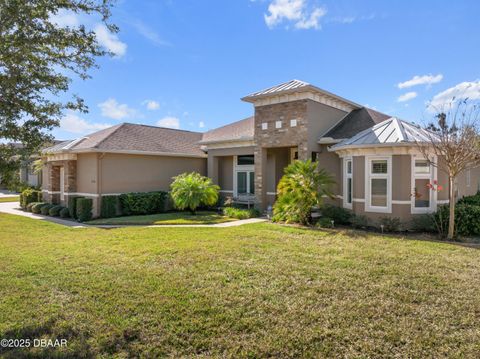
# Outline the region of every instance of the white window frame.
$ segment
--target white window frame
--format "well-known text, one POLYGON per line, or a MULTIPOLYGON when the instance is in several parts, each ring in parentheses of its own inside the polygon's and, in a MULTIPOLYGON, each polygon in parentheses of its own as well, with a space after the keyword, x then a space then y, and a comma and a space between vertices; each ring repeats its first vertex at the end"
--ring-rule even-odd
POLYGON ((353 157, 349 156, 351 157, 344 157, 343 160, 343 207, 349 209, 353 209, 353 157), (348 189, 347 187, 348 183, 348 179, 351 179, 352 191, 351 201, 352 202, 348 203, 348 189), (351 173, 348 173, 348 162, 352 163, 351 164, 351 173))
POLYGON ((278 121, 276 121, 275 124, 275 128, 277 129, 281 129, 282 127, 282 121, 280 120, 278 121))
POLYGON ((392 213, 392 155, 386 156, 381 156, 366 156, 365 159, 365 212, 384 213, 392 213), (371 204, 371 180, 376 178, 379 179, 387 179, 387 207, 373 206, 371 204), (387 160, 387 174, 375 174, 371 173, 371 166, 374 160, 387 160))
MULTIPOLYGON (((413 195, 415 192, 415 179, 428 179, 432 184, 434 180, 438 180, 437 171, 437 167, 430 163, 430 173, 415 173, 415 161, 418 160, 425 161, 426 159, 421 155, 411 155, 411 213, 414 214, 422 214, 431 213, 435 211, 437 207, 437 192, 430 188, 430 207, 415 207, 415 196, 413 195)), ((438 157, 434 156, 433 160, 436 164, 437 158, 438 157)))
MULTIPOLYGON (((233 193, 234 197, 238 197, 238 192, 237 173, 240 172, 246 172, 247 174, 247 192, 250 192, 251 188, 250 187, 250 182, 249 175, 250 177, 250 172, 252 172, 255 179, 255 176, 254 165, 238 165, 238 156, 233 156, 233 193)), ((255 188, 253 188, 253 191, 255 191, 255 188)))
POLYGON ((63 201, 65 200, 65 170, 63 166, 61 167, 60 168, 60 176, 59 180, 60 188, 60 200, 63 201))
POLYGON ((264 122, 261 124, 262 130, 267 130, 268 128, 268 123, 266 122, 264 122))
POLYGON ((290 127, 296 127, 297 125, 297 119, 291 119, 290 122, 290 127))

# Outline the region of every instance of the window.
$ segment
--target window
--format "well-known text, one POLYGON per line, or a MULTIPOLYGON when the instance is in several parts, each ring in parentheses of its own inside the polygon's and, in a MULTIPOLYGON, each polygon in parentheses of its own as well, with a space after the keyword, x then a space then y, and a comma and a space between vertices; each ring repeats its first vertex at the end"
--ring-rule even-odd
POLYGON ((344 158, 344 175, 343 198, 343 203, 345 208, 352 209, 353 199, 353 169, 352 158, 344 158))
POLYGON ((412 176, 411 180, 412 186, 411 213, 415 214, 422 213, 427 213, 432 211, 434 207, 436 192, 430 187, 433 185, 436 178, 436 171, 433 165, 430 161, 412 154, 412 176))
POLYGON ((268 128, 268 123, 265 122, 261 124, 262 131, 263 130, 267 130, 268 128))
POLYGON ((282 128, 282 121, 276 121, 275 123, 275 127, 278 129, 282 128))
POLYGON ((241 155, 237 157, 237 164, 238 166, 245 165, 254 165, 254 155, 241 155))
MULTIPOLYGON (((365 186, 366 200, 365 211, 370 212, 391 213, 391 157, 366 157, 366 179, 365 186)), ((348 163, 347 165, 347 171, 348 169, 348 163)))
POLYGON ((297 121, 296 119, 292 119, 291 121, 290 119, 290 127, 296 127, 297 125, 297 121))
MULTIPOLYGON (((311 156, 312 162, 316 162, 318 158, 318 152, 313 152, 315 151, 311 152, 311 156)), ((298 157, 298 152, 297 155, 298 157)))
POLYGON ((237 195, 255 194, 254 193, 254 172, 252 171, 237 171, 237 186, 236 191, 237 195))

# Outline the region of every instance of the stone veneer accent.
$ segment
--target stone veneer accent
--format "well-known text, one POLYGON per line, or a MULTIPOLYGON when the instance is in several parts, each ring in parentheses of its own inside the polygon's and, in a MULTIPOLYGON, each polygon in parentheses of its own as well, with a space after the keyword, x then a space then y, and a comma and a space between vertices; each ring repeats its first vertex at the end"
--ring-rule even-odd
MULTIPOLYGON (((77 164, 76 160, 66 160, 64 161, 55 161, 47 164, 47 168, 48 174, 49 179, 47 189, 49 193, 44 193, 43 199, 48 202, 57 204, 61 203, 60 193, 51 193, 60 191, 60 168, 64 166, 64 193, 67 194, 70 192, 76 192, 76 184, 77 164)), ((67 199, 65 198, 65 204, 67 199)))
POLYGON ((266 172, 267 152, 268 148, 283 147, 298 147, 298 159, 303 160, 308 159, 308 129, 307 106, 308 100, 299 100, 290 102, 255 107, 255 122, 254 137, 255 147, 254 151, 255 161, 255 192, 260 203, 261 208, 265 208, 266 198, 266 172), (291 127, 289 121, 296 118, 297 122, 296 127, 291 127), (276 121, 282 121, 282 128, 276 128, 276 121), (262 129, 262 123, 268 123, 268 128, 265 130, 262 129))

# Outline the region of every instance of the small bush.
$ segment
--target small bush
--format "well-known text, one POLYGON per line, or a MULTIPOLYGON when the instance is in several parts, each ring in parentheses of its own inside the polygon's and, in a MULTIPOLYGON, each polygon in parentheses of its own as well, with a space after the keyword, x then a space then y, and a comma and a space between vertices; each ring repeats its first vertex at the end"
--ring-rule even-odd
POLYGON ((79 222, 83 222, 88 221, 92 219, 92 215, 93 201, 91 198, 77 198, 76 201, 76 218, 79 222))
POLYGON ((26 209, 26 208, 29 203, 36 202, 41 202, 42 198, 42 192, 31 188, 27 188, 29 189, 24 189, 20 195, 20 204, 21 208, 26 209))
POLYGON ((60 210, 64 208, 64 207, 60 205, 56 205, 52 207, 49 210, 48 214, 51 216, 59 216, 59 214, 60 210))
POLYGON ((102 196, 101 199, 101 214, 100 214, 102 218, 111 218, 117 216, 119 209, 120 204, 119 200, 119 196, 111 195, 113 196, 102 196))
POLYGON ((420 215, 415 215, 412 219, 411 224, 410 226, 413 231, 420 232, 425 232, 429 233, 438 231, 437 230, 434 218, 432 214, 424 214, 420 215))
POLYGON ((367 217, 363 215, 353 215, 351 219, 351 224, 353 228, 360 229, 366 229, 368 228, 370 223, 368 217, 367 217))
POLYGON ((41 202, 31 202, 25 207, 27 208, 25 208, 27 212, 32 212, 32 207, 37 204, 41 202))
POLYGON ((76 203, 77 199, 82 198, 84 197, 76 196, 69 196, 68 198, 68 202, 69 216, 74 219, 77 219, 76 214, 77 210, 76 207, 76 203))
POLYGON ((64 207, 59 211, 59 216, 62 218, 70 218, 70 212, 68 208, 64 207))
POLYGON ((465 204, 468 205, 480 206, 480 192, 472 196, 467 196, 460 199, 457 203, 459 205, 465 204))
POLYGON ((399 218, 395 217, 381 217, 379 221, 379 226, 383 226, 383 230, 387 232, 398 232, 400 229, 401 225, 401 221, 399 218))
MULTIPOLYGON (((455 235, 467 236, 480 235, 480 206, 473 205, 462 203, 456 205, 455 210, 455 235)), ((438 233, 444 236, 448 233, 449 211, 449 205, 442 205, 433 216, 438 233)))
POLYGON ((187 209, 194 215, 197 208, 203 206, 214 206, 217 202, 219 197, 218 193, 220 188, 217 184, 216 186, 211 179, 196 172, 189 173, 183 173, 173 178, 173 182, 170 186, 171 190, 170 194, 174 202, 175 208, 182 210, 187 209))
POLYGON ((51 204, 47 204, 47 205, 42 206, 40 210, 40 213, 43 215, 49 215, 49 210, 55 206, 56 205, 51 204))
POLYGON ((245 219, 258 217, 260 216, 260 212, 256 209, 243 209, 232 207, 225 207, 223 211, 224 215, 228 217, 239 219, 245 219))
POLYGON ((317 221, 316 225, 321 228, 333 228, 332 224, 332 220, 334 219, 327 217, 322 217, 317 221))
POLYGON ((129 193, 123 194, 119 196, 120 205, 122 214, 127 216, 132 215, 140 215, 160 213, 164 212, 166 203, 167 193, 162 191, 158 191, 156 192, 151 192, 129 193))
POLYGON ((347 209, 341 207, 328 204, 321 208, 321 212, 323 216, 333 219, 335 224, 339 224, 343 225, 350 224, 353 216, 353 212, 347 209))
POLYGON ((41 213, 41 208, 46 205, 48 205, 48 203, 43 202, 39 202, 32 206, 32 213, 39 214, 41 213))

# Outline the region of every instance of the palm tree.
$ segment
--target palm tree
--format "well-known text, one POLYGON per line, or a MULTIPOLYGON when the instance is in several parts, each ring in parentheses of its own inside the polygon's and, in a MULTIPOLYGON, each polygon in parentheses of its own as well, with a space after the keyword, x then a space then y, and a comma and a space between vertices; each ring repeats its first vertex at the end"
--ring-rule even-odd
POLYGON ((196 214, 196 210, 200 205, 211 206, 218 202, 218 192, 220 187, 214 184, 210 178, 203 176, 195 172, 191 173, 183 173, 173 178, 173 182, 171 185, 171 196, 174 202, 175 207, 181 210, 188 209, 192 214, 196 214))
POLYGON ((305 161, 295 161, 284 169, 284 175, 281 179, 277 188, 278 198, 274 206, 273 221, 295 222, 303 224, 307 224, 310 218, 312 207, 322 205, 324 195, 332 198, 331 185, 335 183, 332 177, 323 169, 317 170, 318 163, 310 160, 305 161))

